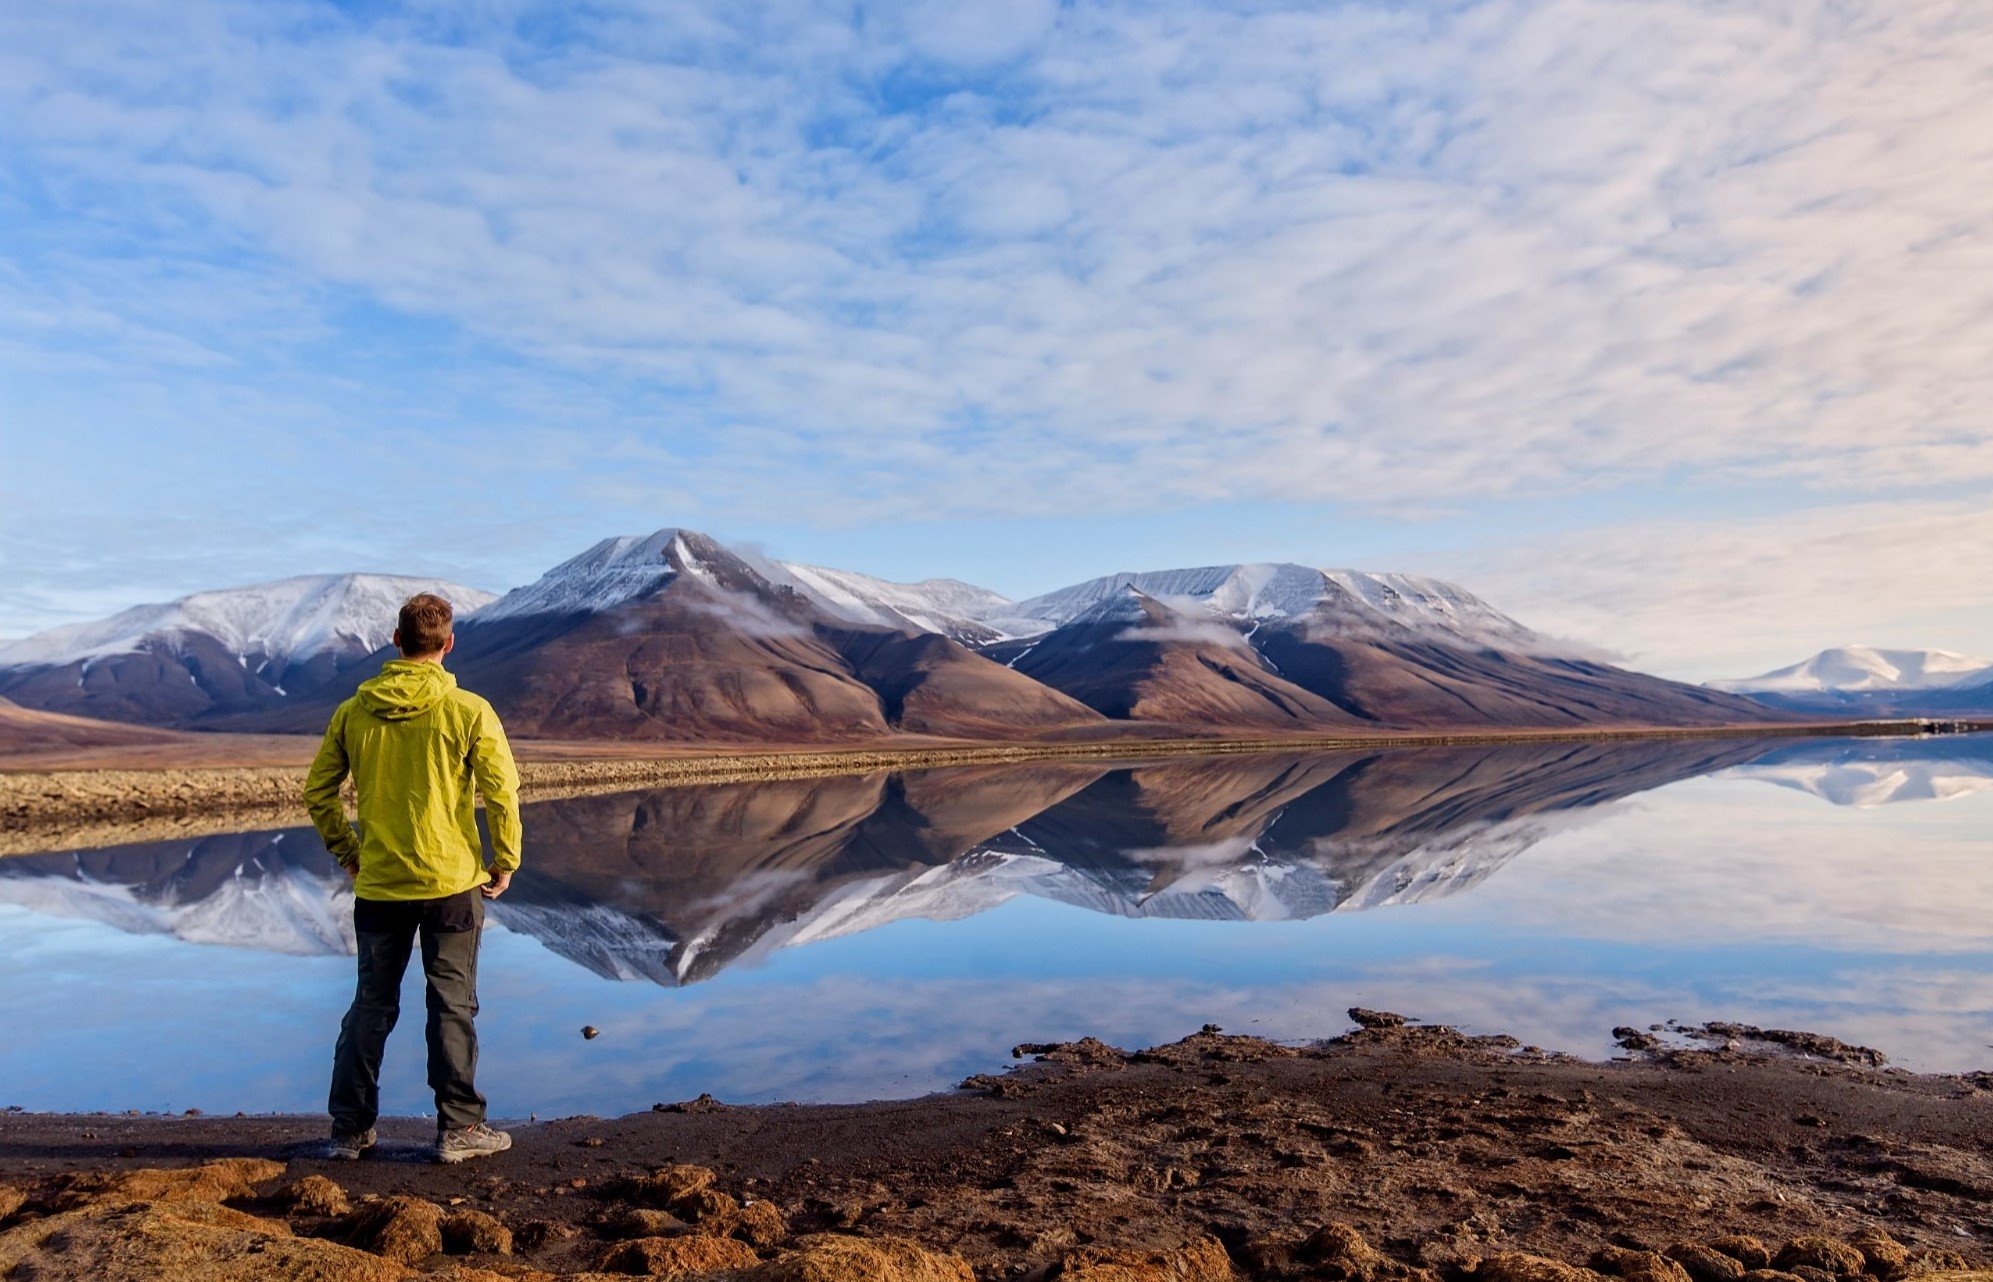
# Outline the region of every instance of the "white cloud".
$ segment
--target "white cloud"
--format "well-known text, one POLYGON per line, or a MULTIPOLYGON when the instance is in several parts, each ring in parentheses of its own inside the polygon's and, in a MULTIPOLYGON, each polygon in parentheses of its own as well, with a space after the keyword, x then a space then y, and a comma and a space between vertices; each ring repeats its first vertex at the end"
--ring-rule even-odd
MULTIPOLYGON (((443 379, 489 374, 508 400, 502 417, 424 398, 420 372, 361 365, 350 379, 421 421, 476 421, 492 442, 559 440, 570 507, 601 497, 711 522, 905 520, 934 515, 1098 513, 1238 500, 1346 503, 1397 514, 1490 495, 1517 501, 1665 475, 1855 491, 1992 479, 1993 285, 1983 194, 1993 182, 1993 109, 1980 72, 1993 52, 1993 10, 1938 0, 1809 5, 1668 0, 1487 0, 1445 5, 889 5, 863 11, 798 2, 554 11, 521 2, 352 20, 300 5, 94 0, 0 16, 0 169, 37 214, 9 248, 0 354, 10 370, 91 385, 105 409, 138 401, 163 423, 337 421, 358 437, 368 420, 325 383, 377 323, 346 314, 354 300, 439 324, 481 349, 443 379), (596 463, 632 440, 696 458, 695 471, 596 463), (189 387, 222 404, 208 417, 184 405, 189 387)), ((1689 647, 1662 619, 1630 640, 1575 613, 1531 621, 1666 657, 1689 647)), ((487 480, 503 493, 541 495, 542 469, 496 462, 487 480)), ((57 510, 71 498, 34 485, 26 502, 57 510)), ((1868 552, 1879 578, 1916 569, 1868 552)))
POLYGON ((1967 653, 1984 644, 1985 620, 1993 614, 1993 582, 1977 570, 1993 547, 1993 503, 1984 496, 1966 500, 1874 502, 1825 506, 1776 517, 1638 521, 1568 533, 1454 557, 1448 568, 1502 608, 1549 633, 1598 640, 1645 667, 1698 679, 1753 675, 1841 644, 1953 648, 1967 653))

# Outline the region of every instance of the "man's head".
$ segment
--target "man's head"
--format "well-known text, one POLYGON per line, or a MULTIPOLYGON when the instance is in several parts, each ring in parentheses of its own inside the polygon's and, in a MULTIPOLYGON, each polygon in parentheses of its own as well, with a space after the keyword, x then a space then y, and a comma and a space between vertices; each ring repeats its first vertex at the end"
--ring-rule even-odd
POLYGON ((420 593, 408 599, 401 608, 392 641, 406 659, 439 661, 454 647, 453 608, 443 597, 430 593, 420 593))

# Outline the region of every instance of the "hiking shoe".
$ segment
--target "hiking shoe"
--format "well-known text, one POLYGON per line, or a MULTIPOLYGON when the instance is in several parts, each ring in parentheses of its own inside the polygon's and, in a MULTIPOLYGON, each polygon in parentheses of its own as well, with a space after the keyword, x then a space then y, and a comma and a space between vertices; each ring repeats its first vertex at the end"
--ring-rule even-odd
POLYGON ((483 1123, 466 1127, 450 1129, 439 1132, 434 1156, 439 1163, 452 1164, 505 1151, 512 1145, 509 1133, 497 1130, 483 1123))
POLYGON ((374 1128, 369 1128, 363 1132, 351 1133, 334 1132, 328 1140, 325 1156, 329 1159, 347 1161, 360 1159, 364 1152, 376 1144, 377 1138, 374 1128))

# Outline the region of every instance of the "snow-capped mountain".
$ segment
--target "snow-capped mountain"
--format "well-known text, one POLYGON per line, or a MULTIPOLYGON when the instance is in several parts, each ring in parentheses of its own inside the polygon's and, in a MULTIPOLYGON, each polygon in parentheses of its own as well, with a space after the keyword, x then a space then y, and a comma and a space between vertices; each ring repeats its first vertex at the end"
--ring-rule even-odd
POLYGON ((1555 645, 1456 585, 1420 576, 1339 569, 1318 569, 1289 562, 1227 565, 1103 576, 1016 603, 986 618, 1019 634, 1047 631, 1134 596, 1153 598, 1184 617, 1207 616, 1237 624, 1307 620, 1313 627, 1353 634, 1412 634, 1463 644, 1527 653, 1554 653, 1555 645))
POLYGON ((1425 577, 1278 564, 1250 564, 1110 575, 1017 603, 988 621, 1017 638, 988 645, 990 655, 1113 718, 1293 730, 1370 727, 1649 725, 1707 725, 1761 722, 1780 716, 1751 700, 1611 667, 1542 636, 1456 585, 1425 577))
POLYGON ((137 606, 106 619, 52 629, 0 648, 0 693, 28 708, 146 724, 188 725, 219 714, 246 712, 315 692, 388 643, 402 601, 418 592, 436 592, 467 615, 494 599, 491 593, 432 578, 361 574, 298 577, 244 587, 196 593, 167 603, 137 606))
POLYGON ((1745 694, 1767 704, 1803 711, 1844 716, 1964 715, 1993 713, 1993 661, 1941 649, 1892 649, 1861 646, 1846 646, 1825 650, 1800 663, 1749 678, 1708 682, 1712 689, 1745 694))
POLYGON ((1939 649, 1889 649, 1855 645, 1826 649, 1802 662, 1755 677, 1708 682, 1712 688, 1740 693, 1771 693, 1782 694, 1932 690, 1965 685, 1977 679, 1993 678, 1993 661, 1939 649))
POLYGON ((658 595, 682 574, 736 591, 759 588, 768 593, 790 592, 828 617, 858 624, 938 634, 975 644, 998 637, 981 619, 1004 611, 1010 602, 1000 594, 952 579, 933 579, 907 585, 849 571, 778 561, 730 548, 699 532, 668 527, 644 536, 621 536, 604 540, 549 570, 537 581, 508 593, 481 616, 484 623, 524 617, 599 614, 658 595))
POLYGON ((63 626, 0 647, 0 667, 68 665, 162 646, 171 649, 197 637, 213 640, 241 663, 281 667, 304 663, 324 652, 369 654, 388 644, 402 601, 422 591, 443 595, 464 616, 497 599, 494 594, 439 579, 370 574, 300 576, 236 588, 199 592, 165 603, 136 606, 105 619, 63 626))
POLYGON ((1042 734, 1097 723, 1100 716, 1082 705, 969 649, 954 638, 994 635, 953 611, 1002 601, 993 594, 946 580, 908 586, 814 567, 788 565, 736 550, 696 531, 668 527, 650 534, 604 540, 486 608, 460 629, 453 665, 466 685, 489 697, 518 735, 738 741, 844 741, 909 732, 995 738, 1042 734))

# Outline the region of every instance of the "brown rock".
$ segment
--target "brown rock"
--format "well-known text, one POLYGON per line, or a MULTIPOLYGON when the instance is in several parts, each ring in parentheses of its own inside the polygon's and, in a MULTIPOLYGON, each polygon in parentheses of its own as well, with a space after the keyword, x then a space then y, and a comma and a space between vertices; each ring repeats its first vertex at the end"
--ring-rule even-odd
POLYGON ((1682 1243, 1669 1247, 1665 1254, 1681 1266, 1694 1282, 1739 1282, 1745 1272, 1745 1267, 1739 1260, 1706 1246, 1688 1243, 1682 1243))
POLYGON ((1595 1269, 1631 1282, 1691 1282, 1690 1276, 1680 1263, 1654 1252, 1633 1250, 1615 1246, 1606 1246, 1595 1253, 1591 1262, 1595 1269))
POLYGON ((683 1231, 688 1227, 685 1222, 669 1212, 645 1207, 620 1208, 611 1214, 597 1227, 603 1236, 615 1240, 672 1235, 683 1231))
POLYGON ((1601 1275, 1591 1270, 1520 1252, 1501 1252, 1482 1259, 1474 1274, 1478 1282, 1597 1282, 1601 1275))
POLYGON ((606 1271, 619 1274, 671 1278, 720 1270, 750 1268, 758 1263, 757 1253, 746 1243, 699 1233, 673 1237, 642 1237, 619 1243, 602 1254, 598 1267, 606 1271))
POLYGON ((1867 1272, 1885 1280, 1900 1277, 1909 1266, 1910 1250, 1881 1228, 1870 1228, 1850 1239, 1850 1245, 1861 1252, 1867 1265, 1867 1272))
POLYGON ((1104 1248, 1087 1248, 1066 1254, 1053 1276, 1061 1282, 1231 1282, 1234 1276, 1229 1257, 1217 1239, 1205 1236, 1173 1251, 1143 1252, 1104 1248))
POLYGON ((687 1164, 677 1164, 658 1168, 647 1175, 631 1177, 622 1181, 616 1190, 621 1197, 639 1205, 674 1211, 701 1192, 711 1189, 715 1179, 715 1173, 708 1168, 687 1164))
POLYGON ((305 1216, 330 1217, 348 1215, 351 1210, 350 1200, 342 1187, 325 1176, 313 1174, 294 1180, 277 1190, 273 1198, 294 1213, 305 1216))
POLYGON ((967 1262, 957 1254, 931 1252, 903 1238, 886 1237, 862 1239, 839 1235, 813 1235, 799 1240, 796 1249, 739 1275, 742 1282, 975 1282, 967 1262))
POLYGON ((448 1213, 439 1224, 444 1250, 452 1254, 490 1254, 511 1255, 514 1246, 513 1233, 502 1222, 487 1213, 471 1208, 464 1208, 448 1213))
POLYGON ((736 1198, 717 1189, 708 1187, 696 1190, 671 1202, 671 1209, 695 1225, 705 1225, 711 1222, 713 1231, 721 1235, 730 1233, 741 1212, 741 1205, 736 1198))
POLYGON ((1314 1266, 1314 1275, 1330 1282, 1363 1282, 1389 1272, 1390 1261, 1366 1242, 1359 1233, 1345 1225, 1332 1223, 1319 1228, 1296 1247, 1294 1253, 1297 1258, 1314 1266))
MULTIPOLYGON (((1927 1248, 1914 1251, 1905 1267, 1905 1276, 1920 1277, 1924 1275, 1962 1273, 1969 1268, 1964 1257, 1957 1252, 1945 1249, 1927 1248)), ((1984 1279, 1985 1270, 1978 1270, 1976 1275, 1984 1279)))
POLYGON ((755 1200, 741 1206, 729 1231, 730 1235, 763 1250, 773 1248, 788 1236, 787 1225, 780 1211, 773 1203, 763 1200, 755 1200))
POLYGON ((1768 1247, 1759 1239, 1746 1235, 1732 1235, 1715 1239, 1708 1243, 1709 1247, 1739 1261, 1747 1270, 1769 1268, 1773 1256, 1768 1247))
POLYGON ((1804 1282, 1836 1282, 1836 1275, 1825 1270, 1809 1265, 1793 1265, 1789 1271, 1804 1282))
POLYGON ((1867 1264, 1861 1251, 1844 1243, 1826 1237, 1808 1236, 1793 1239, 1780 1251, 1774 1262, 1775 1267, 1797 1273, 1800 1266, 1816 1268, 1830 1275, 1849 1275, 1862 1273, 1867 1264))
POLYGON ((1799 1276, 1787 1271, 1766 1268, 1764 1269, 1754 1269, 1747 1271, 1742 1282, 1805 1282, 1799 1276))
POLYGON ((24 1192, 9 1185, 0 1184, 0 1222, 3 1222, 18 1212, 27 1201, 27 1196, 24 1192))
POLYGON ((385 1260, 326 1241, 293 1237, 285 1225, 205 1201, 187 1199, 161 1202, 100 1202, 29 1221, 0 1234, 0 1277, 87 1278, 97 1282, 315 1282, 402 1282, 406 1270, 385 1260))
POLYGON ((238 1158, 215 1161, 189 1168, 169 1169, 143 1168, 118 1172, 90 1172, 64 1176, 50 1205, 59 1212, 91 1204, 137 1201, 218 1203, 233 1198, 254 1196, 255 1185, 276 1179, 284 1173, 284 1165, 263 1159, 238 1158))
POLYGON ((350 1245, 400 1263, 413 1264, 443 1251, 441 1224, 445 1214, 441 1207, 420 1198, 397 1195, 363 1203, 352 1217, 346 1231, 346 1241, 350 1245))

